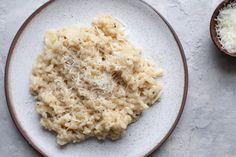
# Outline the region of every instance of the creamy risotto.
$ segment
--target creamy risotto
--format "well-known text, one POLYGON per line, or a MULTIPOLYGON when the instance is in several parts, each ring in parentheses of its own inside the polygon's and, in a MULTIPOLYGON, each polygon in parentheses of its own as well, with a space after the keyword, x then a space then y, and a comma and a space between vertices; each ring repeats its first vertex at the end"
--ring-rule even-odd
POLYGON ((90 27, 71 26, 56 30, 49 30, 45 36, 45 45, 43 51, 38 57, 36 63, 33 67, 30 88, 31 94, 36 98, 36 109, 40 116, 40 124, 48 130, 56 133, 58 144, 63 145, 72 142, 79 142, 89 137, 95 137, 98 139, 103 139, 108 138, 114 140, 120 138, 126 129, 128 125, 136 120, 144 110, 157 101, 160 96, 161 91, 161 87, 157 80, 162 74, 161 70, 154 70, 154 64, 150 61, 142 58, 140 50, 134 47, 126 38, 121 23, 112 17, 103 15, 96 17, 93 21, 90 27))

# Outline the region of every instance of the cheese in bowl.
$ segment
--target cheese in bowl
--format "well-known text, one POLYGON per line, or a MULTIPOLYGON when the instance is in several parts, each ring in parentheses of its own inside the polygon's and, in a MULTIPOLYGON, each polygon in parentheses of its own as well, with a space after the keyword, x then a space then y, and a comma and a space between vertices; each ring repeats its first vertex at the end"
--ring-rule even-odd
POLYGON ((215 30, 216 28, 217 37, 223 49, 227 50, 227 52, 231 54, 235 54, 236 52, 236 1, 228 2, 226 1, 224 6, 223 8, 219 10, 219 13, 215 20, 217 24, 216 25, 215 30))
POLYGON ((159 99, 162 89, 158 79, 162 76, 161 70, 157 70, 151 61, 143 58, 139 49, 135 48, 126 38, 122 24, 114 18, 107 15, 95 17, 90 27, 72 26, 54 30, 47 31, 45 37, 45 45, 43 50, 38 57, 36 62, 33 67, 30 88, 31 94, 35 97, 36 103, 36 110, 40 115, 40 124, 48 130, 56 133, 58 144, 63 145, 72 142, 79 142, 91 137, 95 137, 100 140, 108 138, 114 140, 119 138, 123 135, 129 124, 137 120, 142 113, 159 99))

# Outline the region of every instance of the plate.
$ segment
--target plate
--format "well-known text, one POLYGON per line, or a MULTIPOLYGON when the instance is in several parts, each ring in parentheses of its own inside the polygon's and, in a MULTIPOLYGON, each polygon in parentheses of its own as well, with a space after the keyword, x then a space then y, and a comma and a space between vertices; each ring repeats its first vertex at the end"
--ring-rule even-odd
POLYGON ((131 157, 144 156, 148 156, 166 140, 174 129, 178 121, 183 110, 187 94, 188 78, 186 61, 182 47, 176 34, 166 20, 153 8, 145 2, 138 0, 85 0, 72 0, 64 1, 50 1, 46 3, 38 9, 27 19, 18 32, 15 37, 10 48, 5 71, 5 88, 8 106, 12 117, 17 127, 26 140, 40 153, 45 156, 56 157, 73 157, 78 156, 82 157, 105 156, 113 157, 120 156, 127 156, 131 157), (160 102, 154 105, 144 113, 136 123, 131 124, 128 128, 126 133, 121 139, 114 141, 106 140, 102 142, 92 139, 87 140, 78 144, 71 144, 61 147, 56 144, 55 135, 43 129, 39 123, 39 116, 35 110, 35 103, 33 98, 29 92, 29 78, 31 74, 32 66, 43 47, 43 39, 45 31, 51 28, 60 28, 65 26, 79 23, 86 25, 90 25, 93 17, 98 14, 110 14, 119 20, 124 24, 129 40, 142 49, 142 53, 145 57, 153 59, 159 67, 164 68, 164 75, 162 80, 163 88, 163 94, 160 102))

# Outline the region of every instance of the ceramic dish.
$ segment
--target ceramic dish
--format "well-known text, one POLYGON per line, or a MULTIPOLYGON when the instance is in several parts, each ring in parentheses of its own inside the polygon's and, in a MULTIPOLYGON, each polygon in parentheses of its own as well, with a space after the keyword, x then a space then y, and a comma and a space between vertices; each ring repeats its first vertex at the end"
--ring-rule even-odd
POLYGON ((149 5, 142 1, 134 0, 130 1, 126 0, 85 0, 72 0, 64 1, 49 1, 33 13, 25 22, 16 35, 10 48, 5 71, 5 88, 8 106, 12 117, 17 127, 26 140, 40 153, 45 156, 56 157, 72 157, 76 156, 85 157, 90 157, 111 156, 109 157, 124 156, 134 157, 141 156, 148 156, 166 140, 174 129, 178 121, 183 110, 187 94, 188 78, 186 61, 182 47, 174 31, 164 18, 155 10, 149 5), (56 144, 55 136, 41 127, 39 123, 39 117, 35 110, 35 103, 33 98, 29 92, 29 79, 31 72, 32 66, 43 45, 43 38, 45 31, 51 28, 57 28, 78 23, 89 25, 94 16, 102 13, 109 14, 115 17, 124 24, 129 40, 139 47, 143 48, 143 55, 156 61, 156 64, 164 69, 164 75, 162 80, 164 91, 160 102, 154 105, 144 113, 138 121, 129 126, 125 135, 120 139, 116 141, 107 140, 100 142, 95 139, 90 139, 78 144, 71 144, 61 147, 56 144))
POLYGON ((216 28, 217 22, 215 19, 216 19, 219 14, 220 10, 227 6, 229 4, 233 2, 235 0, 225 0, 219 4, 215 10, 211 18, 210 25, 210 32, 212 40, 217 48, 222 52, 232 57, 236 57, 236 53, 229 53, 226 49, 222 48, 222 46, 217 36, 216 28))

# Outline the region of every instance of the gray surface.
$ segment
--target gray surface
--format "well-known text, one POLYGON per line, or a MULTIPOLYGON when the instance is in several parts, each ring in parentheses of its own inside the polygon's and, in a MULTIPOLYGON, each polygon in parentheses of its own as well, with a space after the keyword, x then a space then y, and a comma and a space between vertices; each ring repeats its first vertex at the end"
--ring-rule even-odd
MULTIPOLYGON (((189 91, 188 98, 184 112, 176 129, 168 140, 153 156, 168 157, 231 157, 236 156, 236 64, 236 60, 221 54, 215 48, 210 39, 209 32, 209 20, 214 8, 221 0, 146 0, 151 4, 171 23, 178 35, 183 45, 187 58, 189 69, 189 91)), ((30 157, 39 156, 23 139, 16 129, 10 117, 4 97, 3 82, 3 75, 6 58, 10 44, 16 32, 19 28, 24 20, 38 7, 47 0, 28 0, 27 2, 23 0, 0 0, 0 98, 0 156, 9 157, 30 157)))

